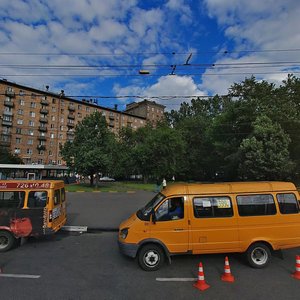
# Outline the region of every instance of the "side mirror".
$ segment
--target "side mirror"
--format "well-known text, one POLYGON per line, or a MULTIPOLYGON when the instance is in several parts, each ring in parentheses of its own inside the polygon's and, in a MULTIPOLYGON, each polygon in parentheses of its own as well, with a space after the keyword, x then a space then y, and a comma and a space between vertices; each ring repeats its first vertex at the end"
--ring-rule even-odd
POLYGON ((151 220, 153 224, 156 224, 156 215, 154 209, 152 209, 151 212, 151 220))

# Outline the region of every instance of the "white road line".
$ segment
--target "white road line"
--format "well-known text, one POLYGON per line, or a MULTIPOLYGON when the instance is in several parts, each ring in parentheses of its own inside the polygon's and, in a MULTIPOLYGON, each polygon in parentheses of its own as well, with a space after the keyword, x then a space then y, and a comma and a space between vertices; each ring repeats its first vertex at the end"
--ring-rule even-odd
POLYGON ((156 281, 160 281, 167 282, 167 281, 172 282, 176 282, 180 281, 184 282, 191 281, 197 281, 198 278, 156 278, 156 281))
POLYGON ((41 277, 40 275, 36 275, 20 274, 9 274, 1 273, 0 276, 1 277, 19 278, 35 279, 37 279, 41 277))

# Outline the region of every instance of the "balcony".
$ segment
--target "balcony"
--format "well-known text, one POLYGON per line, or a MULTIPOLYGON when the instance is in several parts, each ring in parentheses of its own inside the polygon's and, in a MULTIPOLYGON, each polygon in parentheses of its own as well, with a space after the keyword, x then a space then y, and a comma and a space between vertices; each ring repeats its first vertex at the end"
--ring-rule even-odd
POLYGON ((37 145, 37 150, 46 150, 46 146, 44 145, 37 145))
POLYGON ((75 115, 73 114, 68 114, 68 119, 73 119, 74 120, 75 119, 75 115))
POLYGON ((2 119, 2 126, 12 126, 12 120, 9 121, 7 120, 2 119))
POLYGON ((0 146, 6 147, 10 147, 11 142, 9 141, 0 141, 0 146))
POLYGON ((46 99, 41 99, 40 103, 43 105, 48 106, 49 105, 49 101, 46 99))
POLYGON ((47 128, 42 126, 40 126, 39 125, 38 130, 42 132, 47 132, 47 128))
POLYGON ((45 141, 46 141, 47 137, 46 139, 46 136, 40 136, 39 135, 38 140, 45 141))
POLYGON ((4 105, 12 108, 14 107, 14 102, 12 101, 5 100, 4 103, 4 105))
POLYGON ((41 108, 40 111, 41 114, 48 114, 49 112, 49 110, 44 108, 41 108))
POLYGON ((115 118, 116 117, 112 114, 110 114, 109 117, 109 119, 114 120, 115 118))
POLYGON ((13 116, 13 113, 10 111, 3 111, 3 115, 9 116, 13 116))
POLYGON ((72 136, 76 135, 75 134, 75 132, 73 131, 69 131, 68 130, 67 135, 72 136))
POLYGON ((48 118, 42 117, 40 117, 39 121, 42 123, 48 123, 48 118))
POLYGON ((12 98, 15 97, 15 93, 14 90, 10 89, 6 89, 5 94, 7 96, 12 98))
POLYGON ((69 105, 68 108, 69 111, 75 111, 75 106, 73 105, 69 105))

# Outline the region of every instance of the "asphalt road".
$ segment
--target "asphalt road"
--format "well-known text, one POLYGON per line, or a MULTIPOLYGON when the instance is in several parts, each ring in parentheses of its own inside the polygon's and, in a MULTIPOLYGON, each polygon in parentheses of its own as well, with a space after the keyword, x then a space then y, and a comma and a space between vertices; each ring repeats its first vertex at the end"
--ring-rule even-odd
POLYGON ((86 226, 97 229, 118 229, 120 223, 143 206, 154 197, 155 192, 138 191, 133 193, 117 193, 101 192, 103 193, 91 192, 82 193, 78 192, 71 192, 67 193, 67 226, 86 226))
POLYGON ((67 299, 91 300, 96 299, 189 299, 250 299, 299 299, 300 281, 293 279, 290 275, 295 269, 295 256, 300 250, 296 249, 284 251, 284 260, 274 257, 272 263, 265 269, 259 270, 250 268, 244 261, 241 255, 229 255, 231 271, 235 278, 235 283, 227 283, 220 280, 224 265, 224 255, 179 256, 173 258, 171 265, 166 264, 159 270, 155 272, 146 272, 140 269, 135 261, 120 254, 117 245, 117 233, 111 232, 92 234, 86 233, 81 235, 59 234, 38 240, 31 239, 22 246, 0 255, 0 264, 2 271, 0 278, 0 290, 1 300, 67 299), (183 282, 158 281, 159 278, 168 279, 197 278, 199 261, 203 262, 206 282, 212 286, 204 292, 194 289, 192 281, 183 282), (21 275, 41 276, 37 278, 27 278, 1 277, 7 275, 21 275))
MULTIPOLYGON (((225 254, 211 255, 190 255, 173 257, 171 265, 166 264, 159 270, 155 272, 146 272, 140 269, 135 261, 120 254, 118 249, 116 232, 107 232, 76 234, 61 232, 52 236, 39 239, 32 238, 23 245, 5 253, 0 253, 0 300, 71 299, 87 300, 100 299, 200 299, 259 299, 299 299, 300 281, 291 277, 291 273, 295 271, 295 256, 300 254, 300 248, 283 251, 283 260, 275 256, 267 268, 261 270, 249 268, 241 254, 229 254, 231 271, 235 278, 235 283, 221 282, 220 277, 224 270, 224 260, 225 254), (212 286, 208 290, 201 292, 193 287, 193 281, 170 281, 177 280, 196 279, 198 274, 198 265, 201 260, 203 264, 206 282, 212 286)), ((155 193, 143 192, 138 192, 133 194, 109 193, 68 193, 68 225, 82 225, 94 228, 117 228, 120 222, 146 203, 153 197, 155 193)))

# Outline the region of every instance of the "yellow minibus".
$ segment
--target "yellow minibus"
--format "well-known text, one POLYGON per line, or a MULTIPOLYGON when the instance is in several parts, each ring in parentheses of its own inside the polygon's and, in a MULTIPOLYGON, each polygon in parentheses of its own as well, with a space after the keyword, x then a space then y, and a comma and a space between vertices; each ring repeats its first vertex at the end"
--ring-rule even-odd
POLYGON ((147 204, 120 225, 118 242, 121 252, 130 257, 136 257, 142 269, 149 271, 159 269, 166 258, 171 262, 170 256, 180 254, 198 254, 244 252, 251 267, 260 268, 265 267, 271 259, 272 251, 296 247, 300 247, 300 231, 299 194, 293 183, 285 182, 232 182, 230 183, 195 184, 171 184, 160 192, 147 204))
POLYGON ((13 247, 17 239, 23 237, 47 235, 57 232, 66 222, 66 201, 64 183, 63 181, 49 180, 50 181, 42 180, 0 180, 0 252, 7 251, 13 247))

